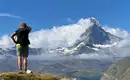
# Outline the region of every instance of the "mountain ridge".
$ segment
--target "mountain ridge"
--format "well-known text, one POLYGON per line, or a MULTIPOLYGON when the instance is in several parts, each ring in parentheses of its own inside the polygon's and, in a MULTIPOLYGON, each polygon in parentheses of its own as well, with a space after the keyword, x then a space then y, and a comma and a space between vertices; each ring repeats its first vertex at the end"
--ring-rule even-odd
POLYGON ((76 40, 76 41, 73 45, 68 48, 69 51, 64 53, 69 54, 75 53, 73 54, 79 54, 86 53, 95 52, 95 50, 91 48, 95 48, 96 47, 92 45, 95 44, 101 44, 99 45, 111 44, 115 42, 118 42, 123 39, 118 37, 114 35, 113 35, 110 33, 105 31, 100 24, 99 21, 98 21, 94 18, 89 18, 91 24, 92 22, 92 25, 87 28, 85 32, 81 34, 78 40, 76 40), (70 51, 73 50, 75 51, 70 51))

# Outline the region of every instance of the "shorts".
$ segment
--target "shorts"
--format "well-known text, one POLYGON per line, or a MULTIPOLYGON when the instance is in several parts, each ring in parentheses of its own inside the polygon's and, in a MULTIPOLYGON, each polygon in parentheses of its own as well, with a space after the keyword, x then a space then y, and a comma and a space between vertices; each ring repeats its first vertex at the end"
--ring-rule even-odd
POLYGON ((17 56, 26 57, 28 57, 29 49, 28 45, 26 46, 20 46, 20 44, 17 44, 16 47, 16 52, 17 56))

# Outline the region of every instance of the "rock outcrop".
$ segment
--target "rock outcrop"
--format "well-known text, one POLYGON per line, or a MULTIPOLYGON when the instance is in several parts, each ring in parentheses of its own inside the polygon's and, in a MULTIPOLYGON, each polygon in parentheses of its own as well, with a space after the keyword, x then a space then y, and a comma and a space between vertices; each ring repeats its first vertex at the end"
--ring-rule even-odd
POLYGON ((107 72, 105 72, 100 80, 130 80, 130 57, 126 57, 128 58, 123 58, 125 59, 121 60, 115 64, 111 65, 107 72))

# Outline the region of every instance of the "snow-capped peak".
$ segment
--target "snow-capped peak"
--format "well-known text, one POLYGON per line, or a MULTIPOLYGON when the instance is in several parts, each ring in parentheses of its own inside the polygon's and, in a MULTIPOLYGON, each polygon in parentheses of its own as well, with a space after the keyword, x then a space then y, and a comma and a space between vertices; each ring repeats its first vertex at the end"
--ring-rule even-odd
POLYGON ((81 18, 78 22, 77 24, 81 26, 89 28, 89 27, 93 26, 97 27, 101 27, 100 23, 96 18, 92 17, 85 19, 81 18))
POLYGON ((92 17, 88 19, 90 20, 90 22, 99 26, 100 26, 100 23, 96 18, 92 17))

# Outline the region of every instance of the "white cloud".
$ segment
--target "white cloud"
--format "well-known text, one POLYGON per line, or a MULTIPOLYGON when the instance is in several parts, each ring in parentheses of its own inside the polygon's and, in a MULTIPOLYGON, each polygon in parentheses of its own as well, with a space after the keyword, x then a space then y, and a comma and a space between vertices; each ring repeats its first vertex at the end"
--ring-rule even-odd
POLYGON ((122 30, 119 28, 111 28, 107 26, 104 26, 103 29, 108 32, 112 34, 121 38, 126 38, 130 37, 130 33, 129 35, 128 31, 124 30, 122 30))
MULTIPOLYGON (((73 44, 79 37, 88 27, 92 25, 92 24, 89 19, 80 19, 76 24, 66 25, 55 27, 54 27, 51 29, 43 29, 39 31, 33 32, 30 34, 30 38, 31 44, 30 46, 36 48, 53 49, 57 48, 58 47, 66 47, 73 44)), ((117 57, 128 56, 130 51, 130 43, 129 45, 130 41, 130 36, 128 35, 130 35, 127 31, 123 30, 122 30, 118 28, 117 29, 111 28, 105 26, 103 27, 107 32, 111 32, 110 33, 122 38, 124 38, 126 39, 120 42, 119 43, 119 44, 113 47, 109 48, 103 50, 98 53, 88 54, 90 55, 86 54, 84 55, 84 54, 79 56, 81 59, 83 55, 84 57, 82 58, 94 58, 98 58, 102 56, 102 58, 107 58, 107 57, 109 58, 115 56, 117 57), (86 57, 85 56, 85 55, 88 56, 86 57)), ((10 39, 8 35, 1 37, 0 40, 0 48, 12 47, 14 45, 10 39)))
MULTIPOLYGON (((43 29, 39 31, 33 32, 30 34, 31 47, 40 48, 38 47, 43 48, 50 48, 54 49, 52 48, 62 47, 66 47, 72 45, 80 36, 91 24, 89 20, 87 19, 82 19, 80 20, 79 21, 79 22, 75 24, 67 25, 55 27, 55 26, 51 29, 45 30, 47 29, 43 29)), ((8 45, 4 42, 7 40, 5 39, 10 40, 9 37, 6 37, 6 39, 2 37, 0 41, 0 45, 3 46, 8 45)))
MULTIPOLYGON (((88 27, 92 25, 89 19, 81 19, 75 24, 67 25, 55 27, 55 26, 51 29, 43 29, 39 31, 33 32, 30 34, 30 37, 31 45, 29 46, 38 48, 40 47, 41 48, 51 48, 51 49, 59 47, 66 47, 72 45, 78 38, 79 40, 80 35, 84 32, 85 32, 85 31, 88 27)), ((129 37, 129 33, 127 31, 118 29, 111 28, 107 27, 103 27, 106 31, 111 33, 115 35, 123 38, 127 38, 129 37)), ((11 45, 13 44, 9 42, 11 42, 8 36, 7 35, 0 38, 0 46, 7 46, 8 44, 11 45)))
POLYGON ((80 21, 75 24, 61 26, 57 27, 53 27, 52 29, 48 30, 43 29, 41 30, 30 34, 30 39, 32 44, 30 45, 33 47, 40 47, 51 48, 64 47, 72 45, 78 38, 79 40, 80 35, 84 32, 85 32, 88 27, 92 25, 89 19, 81 19, 80 21))
POLYGON ((70 18, 69 18, 66 20, 70 23, 72 23, 76 21, 70 18))
POLYGON ((13 44, 11 40, 8 35, 5 35, 1 37, 0 40, 0 48, 6 48, 13 47, 13 44))
POLYGON ((15 18, 24 19, 20 16, 13 15, 6 13, 0 13, 0 17, 8 17, 15 18))

